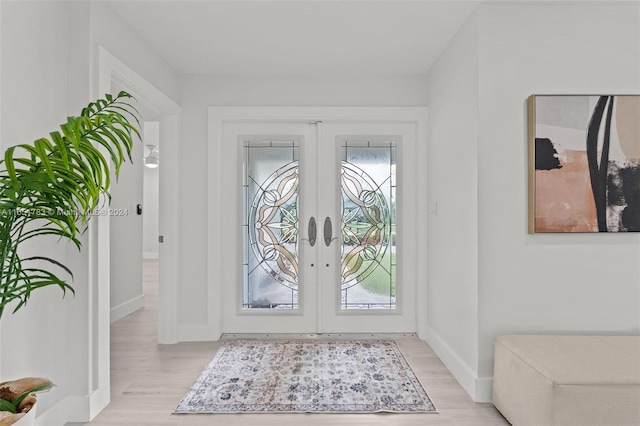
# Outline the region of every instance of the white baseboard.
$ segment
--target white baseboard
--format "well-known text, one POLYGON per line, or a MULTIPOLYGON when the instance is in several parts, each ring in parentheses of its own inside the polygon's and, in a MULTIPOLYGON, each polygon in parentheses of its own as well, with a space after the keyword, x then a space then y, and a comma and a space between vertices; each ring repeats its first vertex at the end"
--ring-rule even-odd
POLYGON ((37 426, 62 425, 66 424, 68 421, 68 398, 63 398, 45 411, 41 413, 40 407, 40 403, 36 403, 35 408, 35 413, 36 415, 34 424, 37 426))
POLYGON ((484 402, 491 403, 492 399, 493 377, 484 377, 476 379, 475 393, 475 397, 473 398, 475 402, 484 402))
POLYGON ((110 392, 111 388, 110 383, 100 386, 99 388, 92 392, 89 398, 89 421, 94 419, 104 408, 108 406, 111 401, 110 392))
POLYGON ((476 399, 477 395, 477 387, 478 379, 476 374, 446 342, 438 333, 434 331, 431 327, 428 327, 424 339, 434 351, 467 393, 477 402, 481 402, 476 399))
POLYGON ((157 252, 143 252, 143 259, 159 259, 159 253, 157 252))
POLYGON ((74 396, 69 396, 59 401, 44 412, 40 413, 38 409, 38 404, 36 404, 36 413, 35 426, 41 426, 61 425, 70 424, 85 424, 90 421, 109 404, 109 400, 102 400, 99 390, 90 395, 74 396))
POLYGON ((144 307, 144 295, 140 295, 134 298, 115 307, 111 308, 110 315, 110 322, 112 323, 144 307))
POLYGON ((39 404, 36 404, 36 414, 35 425, 38 426, 64 425, 68 423, 77 423, 84 424, 92 420, 91 411, 91 402, 92 398, 88 395, 82 396, 68 396, 47 409, 47 410, 41 413, 39 409, 39 404))

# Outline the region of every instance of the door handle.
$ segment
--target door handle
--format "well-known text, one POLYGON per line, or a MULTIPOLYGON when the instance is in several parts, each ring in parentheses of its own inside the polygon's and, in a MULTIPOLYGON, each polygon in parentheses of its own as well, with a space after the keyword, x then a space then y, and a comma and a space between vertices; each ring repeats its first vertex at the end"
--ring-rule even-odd
POLYGON ((309 221, 308 228, 309 242, 312 247, 315 245, 316 241, 317 231, 316 222, 314 217, 311 217, 309 221))
POLYGON ((302 238, 301 241, 308 241, 311 247, 315 246, 317 235, 317 229, 316 222, 314 217, 309 218, 308 229, 308 234, 309 238, 302 238))
POLYGON ((326 217, 325 221, 324 222, 324 240, 326 247, 330 246, 331 242, 337 239, 337 237, 332 237, 332 225, 330 217, 326 217))

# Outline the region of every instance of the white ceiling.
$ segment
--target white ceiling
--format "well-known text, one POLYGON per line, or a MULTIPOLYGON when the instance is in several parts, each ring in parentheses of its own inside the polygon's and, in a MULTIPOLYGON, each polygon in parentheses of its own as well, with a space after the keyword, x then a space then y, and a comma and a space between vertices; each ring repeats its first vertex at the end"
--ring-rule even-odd
POLYGON ((394 75, 425 74, 443 49, 475 8, 479 1, 441 0, 408 1, 390 0, 367 1, 363 0, 340 1, 326 0, 253 1, 187 0, 159 1, 127 1, 111 1, 115 11, 133 28, 179 73, 233 75, 394 75))

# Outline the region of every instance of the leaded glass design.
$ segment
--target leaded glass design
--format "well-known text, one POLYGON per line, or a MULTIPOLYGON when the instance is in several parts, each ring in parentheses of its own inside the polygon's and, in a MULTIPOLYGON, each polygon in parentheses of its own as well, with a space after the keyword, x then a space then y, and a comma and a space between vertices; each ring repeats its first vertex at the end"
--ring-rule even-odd
POLYGON ((244 245, 243 263, 244 271, 243 309, 298 309, 299 268, 298 260, 298 144, 294 141, 244 141, 245 162, 243 184, 245 221, 243 225, 244 245))
POLYGON ((342 162, 341 167, 341 226, 342 234, 341 273, 341 309, 396 309, 396 254, 395 231, 396 180, 395 141, 376 142, 351 140, 341 143, 342 162))
MULTIPOLYGON (((393 141, 377 142, 352 140, 341 143, 341 237, 342 241, 340 276, 342 309, 396 309, 396 254, 395 231, 396 180, 395 145, 393 141)), ((252 141, 244 143, 245 157, 243 186, 245 221, 243 225, 244 245, 243 261, 244 271, 243 309, 298 309, 299 272, 298 255, 298 208, 299 194, 298 143, 283 141, 252 141)))

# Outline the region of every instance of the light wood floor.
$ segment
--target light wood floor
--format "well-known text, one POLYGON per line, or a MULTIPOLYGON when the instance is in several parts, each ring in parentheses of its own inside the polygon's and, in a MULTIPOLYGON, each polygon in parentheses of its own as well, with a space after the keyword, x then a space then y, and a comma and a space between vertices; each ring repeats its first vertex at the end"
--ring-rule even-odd
POLYGON ((405 338, 396 340, 407 360, 438 409, 440 413, 404 414, 188 414, 177 415, 172 412, 201 371, 214 355, 219 344, 215 342, 160 345, 156 344, 157 264, 153 261, 145 261, 144 272, 145 308, 112 324, 111 339, 111 388, 111 403, 89 425, 135 426, 139 425, 170 426, 205 425, 351 425, 384 426, 453 425, 477 426, 509 425, 491 404, 478 404, 474 403, 427 344, 417 339, 405 338))

